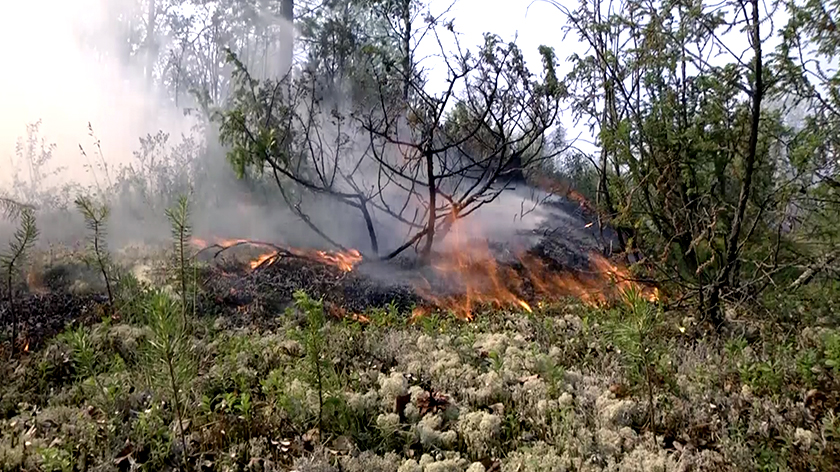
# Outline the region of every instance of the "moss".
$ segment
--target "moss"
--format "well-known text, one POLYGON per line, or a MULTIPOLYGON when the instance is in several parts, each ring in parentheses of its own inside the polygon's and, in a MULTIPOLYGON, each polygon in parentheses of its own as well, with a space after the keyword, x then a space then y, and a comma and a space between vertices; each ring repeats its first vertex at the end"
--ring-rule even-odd
POLYGON ((463 414, 459 420, 458 425, 459 432, 467 446, 467 451, 474 457, 478 458, 491 453, 498 448, 502 423, 502 418, 496 415, 486 412, 478 411, 463 414))

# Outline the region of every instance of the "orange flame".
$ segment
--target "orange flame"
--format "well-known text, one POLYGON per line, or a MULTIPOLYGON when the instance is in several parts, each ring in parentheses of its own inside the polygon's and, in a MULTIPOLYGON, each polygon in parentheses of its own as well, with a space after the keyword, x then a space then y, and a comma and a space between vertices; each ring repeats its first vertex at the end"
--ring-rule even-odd
MULTIPOLYGON (((326 251, 310 249, 284 248, 287 253, 297 256, 312 259, 328 265, 334 266, 346 272, 352 271, 359 262, 364 258, 358 250, 352 249, 345 251, 326 251)), ((273 264, 282 254, 276 250, 277 246, 252 241, 245 239, 222 239, 216 238, 212 244, 206 240, 195 237, 191 239, 192 244, 201 249, 214 245, 223 248, 228 248, 238 244, 244 244, 249 243, 255 246, 262 246, 271 248, 248 262, 251 269, 273 264)))
POLYGON ((359 250, 351 249, 345 252, 337 251, 331 252, 317 250, 307 251, 301 251, 307 256, 315 259, 326 264, 335 266, 346 272, 352 271, 357 264, 362 261, 363 258, 359 250))
MULTIPOLYGON (((543 301, 568 296, 575 297, 588 304, 597 305, 605 303, 621 291, 636 289, 652 302, 659 299, 658 289, 650 290, 633 281, 628 271, 596 253, 590 256, 591 273, 576 275, 550 267, 542 258, 523 252, 517 256, 517 265, 500 265, 492 254, 486 241, 481 238, 467 239, 460 222, 451 226, 449 233, 443 242, 447 254, 432 263, 432 268, 444 282, 460 286, 456 295, 442 295, 425 279, 415 280, 414 290, 432 305, 452 312, 461 319, 471 320, 478 305, 489 305, 497 308, 512 307, 532 313, 534 308, 522 297, 530 295, 539 300, 538 307, 543 308, 543 301)), ((336 267, 345 272, 351 272, 364 258, 356 249, 344 251, 327 251, 310 249, 284 248, 252 241, 253 246, 267 246, 271 248, 249 262, 251 269, 271 265, 285 253, 314 260, 336 267)), ((250 241, 241 239, 226 239, 213 243, 223 248, 250 241)), ((417 307, 411 315, 412 321, 431 313, 431 307, 417 307)), ((193 244, 202 248, 211 246, 207 241, 193 237, 193 244)))
POLYGON ((255 269, 261 266, 268 261, 269 265, 273 263, 276 258, 278 254, 276 250, 272 252, 263 254, 257 258, 249 262, 251 269, 255 269))
MULTIPOLYGON (((588 304, 595 305, 603 304, 622 291, 633 289, 639 290, 651 301, 658 300, 658 292, 646 289, 634 281, 627 270, 596 254, 590 256, 592 273, 576 275, 552 268, 542 259, 524 252, 518 255, 516 268, 512 265, 500 265, 492 254, 485 240, 478 238, 467 240, 460 222, 452 226, 445 245, 446 255, 433 263, 432 268, 446 280, 463 285, 463 296, 439 296, 426 280, 419 281, 415 288, 420 295, 439 307, 452 312, 460 318, 469 320, 473 318, 476 305, 489 305, 497 307, 516 307, 533 313, 531 306, 522 298, 524 293, 533 293, 534 297, 541 299, 555 299, 566 296, 573 296, 588 304)), ((416 310, 412 315, 413 319, 429 314, 427 308, 416 310)))

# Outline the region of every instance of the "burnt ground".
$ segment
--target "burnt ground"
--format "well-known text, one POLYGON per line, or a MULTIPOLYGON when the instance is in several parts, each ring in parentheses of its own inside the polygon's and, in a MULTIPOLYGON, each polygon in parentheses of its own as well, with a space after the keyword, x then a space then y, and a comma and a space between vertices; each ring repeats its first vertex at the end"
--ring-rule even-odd
MULTIPOLYGON (((245 261, 220 260, 203 270, 200 276, 203 294, 198 310, 206 315, 225 314, 236 325, 272 326, 278 315, 291 305, 295 291, 303 290, 315 298, 323 298, 329 313, 335 316, 346 316, 393 304, 402 314, 417 306, 435 307, 435 302, 420 295, 416 287, 427 285, 429 292, 446 296, 457 296, 463 292, 456 275, 444 278, 428 269, 413 268, 409 258, 391 262, 363 262, 352 271, 346 272, 337 267, 306 258, 292 257, 279 259, 252 271, 245 261)), ((72 284, 59 283, 37 293, 23 293, 16 296, 15 306, 18 312, 20 343, 29 345, 29 349, 37 349, 48 339, 74 323, 85 324, 98 321, 105 312, 106 297, 104 293, 80 294, 71 290, 72 284)), ((530 254, 545 263, 544 268, 558 272, 568 272, 585 268, 586 258, 578 257, 560 262, 554 258, 568 256, 569 251, 556 243, 545 243, 535 247, 530 254)), ((529 269, 516 260, 500 263, 498 269, 509 282, 517 282, 508 285, 512 292, 530 303, 536 302, 540 296, 528 280, 529 269)), ((11 318, 7 303, 0 305, 0 324, 6 328, 6 335, 10 334, 11 318)))
MULTIPOLYGON (((104 313, 101 308, 108 298, 98 295, 81 295, 58 291, 42 293, 30 293, 19 295, 14 304, 18 316, 19 347, 31 350, 36 350, 43 345, 45 341, 61 332, 74 323, 86 324, 99 321, 104 313)), ((0 307, 0 326, 6 327, 4 341, 11 331, 12 317, 7 303, 3 303, 0 307)))
MULTIPOLYGON (((410 257, 390 262, 363 262, 350 272, 308 258, 278 258, 274 263, 251 270, 246 263, 229 261, 219 263, 206 271, 203 286, 207 295, 204 301, 203 311, 223 313, 231 317, 238 325, 252 324, 268 327, 274 324, 276 317, 292 304, 294 291, 302 290, 314 298, 322 298, 330 314, 338 317, 363 313, 373 308, 383 308, 392 303, 401 313, 410 312, 416 305, 435 309, 437 301, 423 295, 431 292, 437 299, 463 295, 465 288, 460 274, 441 274, 432 269, 415 267, 410 257)), ((588 257, 584 254, 573 252, 559 243, 544 243, 534 247, 527 255, 528 265, 518 258, 508 257, 496 266, 498 277, 512 293, 531 304, 535 304, 545 295, 529 281, 537 264, 539 271, 559 273, 585 283, 591 277, 588 257)), ((441 258, 449 257, 440 253, 441 258)))
POLYGON ((233 316, 240 323, 271 324, 272 318, 290 306, 295 291, 303 290, 315 298, 322 298, 333 315, 361 313, 371 308, 383 307, 393 302, 401 311, 423 301, 408 285, 387 283, 367 275, 363 266, 349 273, 333 266, 309 259, 293 257, 277 259, 274 263, 252 270, 245 264, 230 262, 224 263, 205 272, 206 278, 204 285, 206 310, 221 311, 233 316))

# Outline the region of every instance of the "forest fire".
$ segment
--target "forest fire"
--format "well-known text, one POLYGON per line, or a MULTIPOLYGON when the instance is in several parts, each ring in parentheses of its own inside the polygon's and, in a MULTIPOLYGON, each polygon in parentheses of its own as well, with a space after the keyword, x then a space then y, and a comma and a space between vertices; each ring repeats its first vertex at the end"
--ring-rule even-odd
MULTIPOLYGON (((441 296, 435 293, 427 280, 415 287, 419 294, 442 309, 449 310, 459 317, 468 320, 473 318, 475 309, 482 304, 499 308, 506 307, 518 307, 530 313, 534 310, 524 298, 535 299, 556 299, 569 296, 577 298, 590 305, 601 305, 613 299, 623 291, 630 289, 637 289, 651 302, 659 298, 657 292, 632 281, 628 271, 612 263, 602 256, 595 254, 590 255, 591 272, 576 274, 551 268, 540 258, 524 252, 517 256, 516 263, 503 265, 490 255, 473 247, 468 251, 457 251, 448 255, 446 260, 435 263, 433 267, 441 277, 461 286, 463 294, 449 296, 441 296)), ((415 316, 423 315, 422 311, 414 312, 415 316)))
POLYGON ((362 261, 363 257, 359 251, 352 249, 345 251, 334 251, 330 252, 324 251, 304 251, 296 249, 292 251, 302 253, 307 256, 326 264, 335 266, 346 272, 352 271, 357 264, 362 261))
POLYGON ((263 254, 249 262, 251 269, 255 269, 265 264, 271 264, 277 257, 278 253, 276 252, 271 252, 263 254))
MULTIPOLYGON (((524 298, 533 300, 552 299, 569 296, 577 298, 588 304, 599 305, 617 297, 621 292, 632 289, 639 291, 650 301, 658 300, 658 293, 633 281, 627 269, 618 266, 599 254, 589 254, 590 271, 571 271, 549 266, 546 260, 524 250, 518 252, 513 263, 500 263, 492 253, 485 238, 468 238, 463 230, 454 224, 447 243, 448 250, 432 263, 432 267, 438 276, 461 288, 461 294, 443 297, 435 291, 425 278, 415 288, 419 294, 439 307, 450 311, 464 319, 472 319, 476 308, 480 305, 488 305, 496 307, 517 307, 532 313, 532 307, 524 298)), ((414 313, 415 317, 424 314, 421 310, 414 313)))
MULTIPOLYGON (((415 318, 430 313, 431 307, 451 312, 461 319, 471 320, 479 307, 512 308, 533 312, 532 303, 572 296, 590 305, 602 305, 615 297, 622 291, 635 288, 651 300, 655 300, 659 294, 633 281, 628 271, 598 254, 589 254, 589 271, 573 271, 551 265, 544 258, 527 251, 519 251, 511 262, 500 262, 491 251, 486 239, 478 237, 469 238, 454 225, 444 241, 442 249, 433 259, 429 268, 431 272, 411 271, 407 278, 411 289, 430 306, 417 308, 411 316, 415 318)), ((193 239, 193 244, 202 249, 219 248, 216 254, 236 246, 260 247, 260 254, 248 261, 251 270, 266 268, 282 258, 298 258, 337 268, 346 273, 352 272, 364 257, 355 249, 344 251, 328 251, 278 246, 274 244, 240 239, 217 240, 212 244, 200 239, 193 239)))
MULTIPOLYGON (((363 258, 359 251, 352 249, 345 252, 339 251, 332 252, 317 250, 306 250, 294 248, 287 248, 288 253, 295 256, 307 258, 314 260, 318 262, 337 267, 345 272, 350 272, 363 258)), ((280 251, 272 251, 260 255, 249 262, 251 269, 256 269, 263 266, 272 264, 278 258, 283 256, 280 251)))

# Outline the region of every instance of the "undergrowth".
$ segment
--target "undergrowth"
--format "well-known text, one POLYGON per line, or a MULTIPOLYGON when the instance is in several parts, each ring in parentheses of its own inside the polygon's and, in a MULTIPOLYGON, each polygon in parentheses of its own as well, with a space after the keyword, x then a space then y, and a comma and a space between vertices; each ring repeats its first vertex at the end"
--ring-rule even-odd
POLYGON ((393 306, 371 311, 357 321, 330 317, 321 303, 298 291, 293 307, 278 316, 277 329, 233 328, 225 317, 191 319, 185 326, 180 292, 145 286, 126 277, 114 291, 124 317, 70 328, 42 348, 3 368, 0 469, 5 470, 376 470, 388 471, 721 470, 829 470, 840 457, 840 420, 837 415, 840 332, 828 325, 779 330, 780 320, 761 321, 758 339, 705 333, 698 324, 630 294, 624 303, 608 309, 586 307, 571 300, 540 306, 533 314, 488 309, 468 324, 444 313, 412 321, 393 306))

